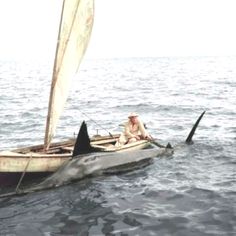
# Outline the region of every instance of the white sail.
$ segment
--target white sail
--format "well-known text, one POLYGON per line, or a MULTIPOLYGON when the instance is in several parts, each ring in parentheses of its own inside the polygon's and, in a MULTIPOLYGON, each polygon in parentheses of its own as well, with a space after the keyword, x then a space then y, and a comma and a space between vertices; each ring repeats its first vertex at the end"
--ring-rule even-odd
POLYGON ((82 58, 86 50, 91 33, 93 24, 94 8, 94 0, 64 0, 59 33, 58 38, 56 54, 55 58, 49 103, 48 113, 44 143, 46 149, 48 148, 55 132, 57 124, 67 99, 71 80, 77 71, 82 58))

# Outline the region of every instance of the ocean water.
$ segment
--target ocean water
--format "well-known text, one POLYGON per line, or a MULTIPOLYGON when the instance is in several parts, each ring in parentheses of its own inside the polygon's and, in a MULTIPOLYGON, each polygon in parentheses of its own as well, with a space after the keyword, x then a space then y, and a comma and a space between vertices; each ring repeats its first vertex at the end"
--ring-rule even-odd
MULTIPOLYGON (((214 236, 236 236, 236 144, 236 57, 185 57, 183 58, 139 58, 84 60, 78 75, 74 78, 69 99, 57 130, 55 140, 65 139, 76 134, 82 121, 86 119, 90 135, 122 132, 120 125, 131 111, 137 112, 146 124, 150 133, 162 144, 169 142, 174 145, 184 142, 192 126, 202 111, 206 112, 194 137, 194 145, 188 146, 183 145, 177 149, 172 157, 155 159, 153 164, 141 169, 117 175, 101 176, 86 179, 56 189, 29 194, 21 197, 4 198, 0 199, 0 236, 33 236, 116 235, 126 235, 197 236, 201 235, 214 236)), ((44 133, 52 65, 48 63, 2 61, 0 67, 0 150, 42 143, 44 133)), ((0 193, 7 191, 0 186, 0 193)))

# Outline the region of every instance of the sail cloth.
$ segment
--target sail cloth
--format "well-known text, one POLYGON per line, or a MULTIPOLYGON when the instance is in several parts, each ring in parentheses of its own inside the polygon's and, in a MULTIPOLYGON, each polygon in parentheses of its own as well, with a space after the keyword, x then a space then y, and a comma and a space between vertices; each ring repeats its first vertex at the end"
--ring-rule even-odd
POLYGON ((57 124, 67 99, 71 80, 77 71, 82 58, 86 50, 92 30, 94 15, 94 0, 64 0, 63 5, 61 19, 54 65, 49 102, 47 121, 44 144, 46 150, 50 145, 50 143, 55 133, 57 124))

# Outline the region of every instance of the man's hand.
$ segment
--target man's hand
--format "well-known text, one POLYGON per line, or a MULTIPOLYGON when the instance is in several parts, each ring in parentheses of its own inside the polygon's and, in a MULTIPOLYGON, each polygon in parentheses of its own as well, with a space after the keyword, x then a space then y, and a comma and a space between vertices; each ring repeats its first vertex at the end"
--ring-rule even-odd
POLYGON ((149 135, 148 135, 144 138, 150 141, 154 139, 149 135))

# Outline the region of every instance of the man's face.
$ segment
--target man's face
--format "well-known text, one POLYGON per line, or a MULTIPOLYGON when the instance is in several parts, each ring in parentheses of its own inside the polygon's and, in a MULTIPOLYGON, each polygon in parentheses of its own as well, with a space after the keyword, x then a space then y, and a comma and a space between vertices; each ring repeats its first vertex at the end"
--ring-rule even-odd
POLYGON ((131 122, 133 123, 137 123, 138 119, 136 116, 134 117, 130 117, 131 122))

